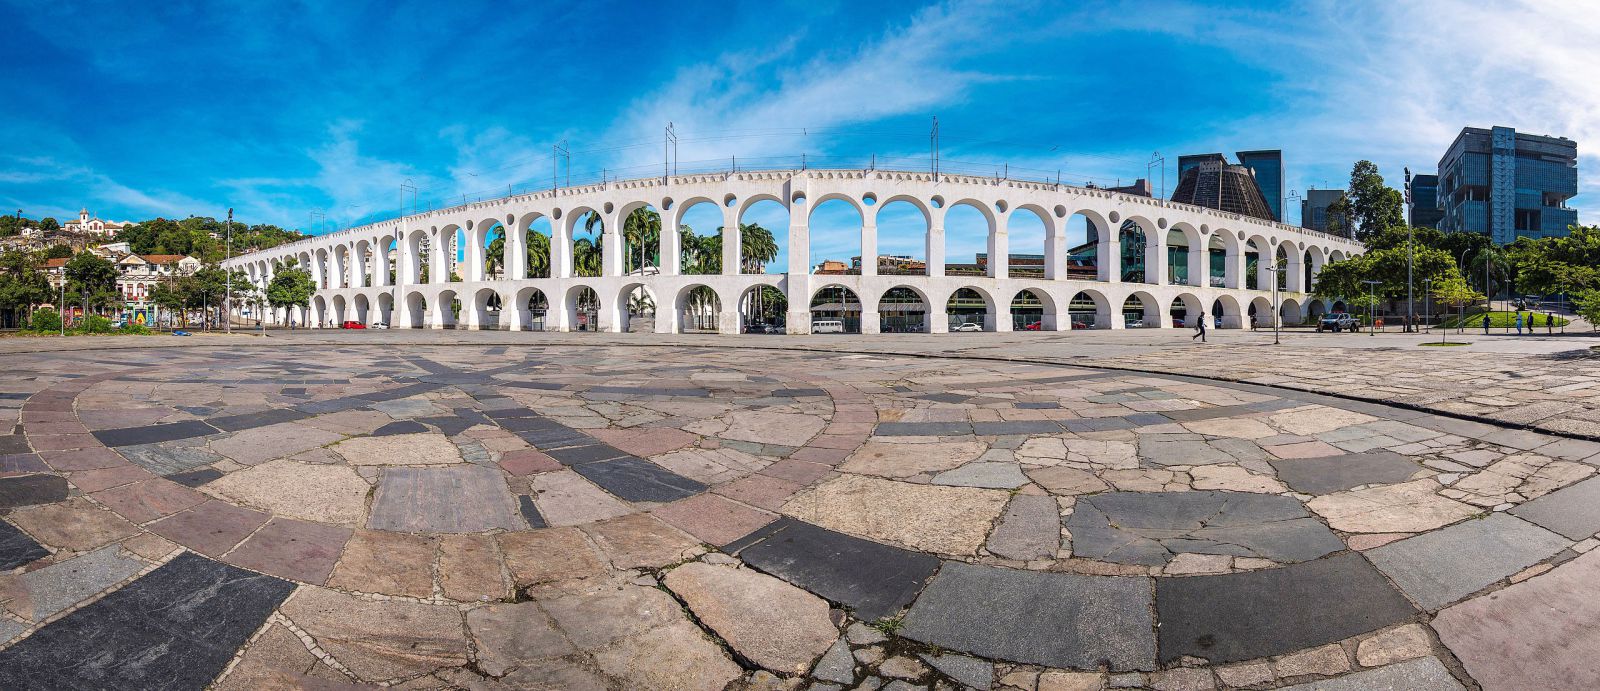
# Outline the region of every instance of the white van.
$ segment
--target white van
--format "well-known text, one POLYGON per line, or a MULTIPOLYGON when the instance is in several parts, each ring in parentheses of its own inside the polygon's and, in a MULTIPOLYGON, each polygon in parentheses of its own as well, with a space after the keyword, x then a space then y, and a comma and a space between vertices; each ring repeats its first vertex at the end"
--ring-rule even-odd
POLYGON ((845 333, 845 329, 842 321, 836 320, 818 320, 812 322, 812 334, 838 333, 845 333))

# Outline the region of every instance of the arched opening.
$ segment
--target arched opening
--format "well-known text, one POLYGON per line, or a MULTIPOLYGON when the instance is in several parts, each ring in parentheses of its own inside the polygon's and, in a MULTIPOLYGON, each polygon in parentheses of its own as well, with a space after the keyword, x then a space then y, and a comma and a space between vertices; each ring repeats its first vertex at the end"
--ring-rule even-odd
POLYGON ((1056 330, 1054 307, 1047 293, 1041 290, 1031 289, 1024 289, 1015 294, 1010 304, 1010 309, 1013 331, 1051 331, 1056 330))
POLYGON ((649 203, 624 208, 620 233, 623 251, 622 262, 624 275, 633 276, 654 275, 659 273, 661 240, 663 222, 660 213, 649 203))
POLYGON ((600 214, 588 209, 573 210, 576 215, 573 219, 571 245, 572 277, 598 277, 602 275, 604 265, 604 223, 600 214))
POLYGON ((1248 323, 1251 329, 1262 328, 1269 328, 1274 324, 1273 317, 1274 313, 1272 302, 1264 297, 1257 297, 1250 301, 1247 309, 1248 323))
POLYGON ((1237 300, 1229 295, 1223 295, 1213 302, 1210 316, 1213 328, 1227 328, 1232 329, 1241 328, 1246 325, 1243 312, 1237 300))
POLYGON ((386 326, 395 326, 393 320, 394 297, 389 293, 379 293, 376 300, 378 312, 374 324, 380 323, 386 326))
POLYGON ((581 285, 570 288, 567 292, 566 305, 568 330, 573 331, 598 331, 598 321, 599 303, 598 296, 594 290, 588 286, 581 285))
POLYGON ((372 244, 365 240, 357 242, 355 249, 352 268, 355 279, 353 287, 373 287, 373 271, 372 244))
POLYGON ((525 278, 548 278, 553 276, 552 240, 553 230, 551 220, 543 215, 524 216, 522 221, 525 262, 523 269, 525 278))
POLYGON ((522 330, 533 331, 546 331, 548 324, 547 320, 549 308, 548 299, 543 292, 535 288, 524 288, 515 295, 515 304, 520 312, 517 316, 516 323, 520 325, 522 330))
POLYGON ((1332 312, 1347 312, 1348 308, 1345 302, 1341 300, 1336 300, 1331 307, 1332 312))
POLYGON ((889 289, 881 296, 878 307, 881 333, 928 333, 931 325, 927 317, 927 299, 911 287, 899 286, 889 289))
POLYGON ((328 315, 327 302, 325 298, 321 296, 317 296, 312 299, 310 315, 307 321, 308 325, 314 328, 326 328, 328 325, 328 315))
POLYGON ((1275 255, 1274 270, 1278 290, 1283 291, 1288 290, 1290 276, 1288 274, 1289 256, 1284 245, 1279 245, 1276 249, 1275 255))
POLYGON ((1282 324, 1286 326, 1299 326, 1304 324, 1304 316, 1298 302, 1291 298, 1284 298, 1280 300, 1279 309, 1279 313, 1282 324))
POLYGON ((617 320, 615 331, 627 333, 654 333, 657 313, 657 301, 655 293, 643 283, 631 283, 622 287, 617 296, 617 303, 614 307, 617 320))
POLYGON ((1166 233, 1167 273, 1165 277, 1167 283, 1174 285, 1194 285, 1190 280, 1189 254, 1191 241, 1184 231, 1172 226, 1166 233))
POLYGON ((456 329, 461 312, 462 305, 457 294, 454 290, 442 290, 439 295, 439 299, 435 307, 436 312, 433 316, 432 326, 436 328, 456 329))
POLYGON ((1080 291, 1073 296, 1068 305, 1068 312, 1070 329, 1097 329, 1110 328, 1110 305, 1106 297, 1096 291, 1080 291))
MULTIPOLYGON (((784 273, 787 269, 787 239, 790 215, 788 207, 776 199, 764 198, 745 206, 739 214, 741 274, 753 274, 784 273)), ((799 207, 803 213, 803 201, 799 207)))
POLYGON ((1328 312, 1327 307, 1323 301, 1319 299, 1311 299, 1306 305, 1306 320, 1301 323, 1318 321, 1322 316, 1328 312))
POLYGON ((495 290, 488 288, 482 288, 475 293, 473 299, 473 317, 469 322, 468 326, 483 330, 494 330, 501 329, 502 301, 499 295, 495 290))
POLYGON ((782 291, 773 286, 762 284, 751 287, 742 293, 739 303, 739 311, 741 322, 741 332, 746 333, 769 334, 780 334, 785 333, 787 298, 782 291))
POLYGON ((474 229, 479 233, 474 245, 481 248, 482 258, 477 261, 477 273, 469 278, 473 280, 498 280, 504 276, 506 271, 506 250, 507 240, 504 225, 494 220, 486 220, 479 223, 474 229))
POLYGON ((400 327, 413 329, 422 328, 426 325, 425 312, 427 305, 423 295, 418 291, 407 294, 405 303, 404 320, 400 327))
POLYGON ((719 329, 721 308, 720 299, 716 292, 708 286, 701 284, 684 288, 678 296, 677 307, 679 314, 679 333, 716 333, 719 329))
POLYGON ((812 296, 810 306, 812 325, 812 333, 861 333, 862 304, 856 293, 845 286, 834 284, 819 288, 812 296))
POLYGON ((1303 254, 1302 258, 1300 284, 1300 292, 1310 293, 1314 291, 1313 280, 1313 276, 1316 271, 1320 270, 1321 264, 1320 259, 1314 256, 1312 248, 1308 248, 1303 254))
POLYGON ((1071 215, 1067 220, 1065 230, 1065 241, 1067 246, 1066 269, 1066 278, 1078 280, 1096 280, 1100 278, 1098 256, 1099 246, 1103 236, 1100 225, 1084 213, 1078 212, 1071 215))
POLYGON ((1124 328, 1159 328, 1161 318, 1160 304, 1154 297, 1140 290, 1128 296, 1121 307, 1124 328))
POLYGON ((401 257, 401 284, 422 284, 428 282, 428 263, 427 259, 430 249, 430 245, 427 232, 423 230, 414 230, 406 238, 401 257))
POLYGON ((1119 236, 1121 281, 1132 283, 1159 283, 1159 270, 1156 254, 1157 248, 1153 240, 1155 229, 1145 226, 1140 220, 1128 219, 1122 223, 1119 236))
POLYGON ((812 273, 819 275, 861 275, 861 237, 863 225, 863 216, 853 201, 840 197, 822 199, 811 211, 809 218, 809 251, 813 264, 812 273))
POLYGON ((354 312, 352 316, 354 320, 364 325, 370 324, 370 305, 369 300, 365 294, 359 294, 354 297, 353 302, 354 312))
POLYGON ((1262 258, 1273 256, 1265 247, 1265 240, 1257 236, 1249 239, 1245 246, 1245 276, 1244 287, 1251 290, 1271 290, 1271 285, 1264 275, 1268 273, 1265 269, 1271 264, 1262 264, 1262 258))
POLYGON ((346 304, 343 296, 337 295, 331 299, 332 313, 329 317, 330 326, 335 327, 342 326, 347 319, 345 315, 346 309, 346 304))
POLYGON ((333 279, 331 286, 335 288, 347 288, 356 285, 348 272, 349 264, 349 251, 345 245, 339 245, 334 248, 332 256, 333 265, 332 269, 333 279))
POLYGON ((1040 211, 1030 206, 1024 206, 1013 211, 1007 220, 1007 256, 1008 278, 1044 278, 1046 262, 1046 241, 1047 227, 1045 219, 1040 211))
POLYGON ((1198 325, 1204 311, 1201 301, 1195 296, 1185 293, 1174 299, 1169 308, 1169 317, 1174 328, 1194 328, 1198 325))
POLYGON ((995 321, 991 302, 986 294, 974 288, 965 287, 956 290, 947 301, 945 310, 950 332, 960 332, 995 331, 995 321))
POLYGON ((976 201, 966 200, 951 204, 945 215, 945 275, 950 276, 993 276, 993 262, 1006 259, 991 257, 994 224, 992 215, 976 201))
POLYGON ((713 275, 722 273, 723 254, 721 228, 724 224, 723 209, 714 202, 702 199, 688 202, 679 220, 678 235, 681 273, 687 275, 713 275))
POLYGON ((452 224, 441 230, 444 255, 444 265, 446 269, 444 282, 462 282, 466 266, 466 253, 468 241, 465 229, 452 224))
POLYGON ((1213 233, 1208 243, 1208 247, 1206 263, 1210 287, 1223 287, 1227 285, 1227 273, 1228 242, 1225 238, 1227 231, 1219 231, 1213 233))
POLYGON ((896 197, 885 201, 876 211, 877 243, 877 274, 882 275, 929 275, 927 247, 929 223, 927 213, 910 197, 896 197))

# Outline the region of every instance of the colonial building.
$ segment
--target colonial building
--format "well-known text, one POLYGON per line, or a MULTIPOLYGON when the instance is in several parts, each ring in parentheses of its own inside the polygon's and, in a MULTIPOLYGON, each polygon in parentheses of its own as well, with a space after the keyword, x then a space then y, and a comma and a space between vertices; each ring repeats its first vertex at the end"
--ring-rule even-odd
MULTIPOLYGON (((124 297, 124 305, 118 316, 125 317, 135 323, 154 323, 156 305, 151 300, 152 289, 159 283, 195 273, 202 265, 198 259, 185 255, 146 255, 110 253, 103 247, 85 250, 114 262, 118 271, 117 287, 124 297)), ((65 280, 65 266, 70 259, 56 258, 47 260, 45 270, 53 289, 59 290, 65 280)))
POLYGON ((86 208, 81 210, 78 220, 68 222, 62 226, 66 231, 94 233, 114 238, 121 229, 134 224, 126 221, 122 222, 107 221, 91 216, 86 208))

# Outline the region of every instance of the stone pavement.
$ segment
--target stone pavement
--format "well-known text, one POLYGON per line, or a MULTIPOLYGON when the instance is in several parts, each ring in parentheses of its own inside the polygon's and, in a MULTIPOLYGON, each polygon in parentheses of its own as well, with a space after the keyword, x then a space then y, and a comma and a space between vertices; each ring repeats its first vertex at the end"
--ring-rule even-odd
POLYGON ((314 351, 237 338, 218 347, 117 349, 9 355, 0 393, 0 664, 0 688, 593 688, 1420 689, 1590 687, 1600 685, 1593 611, 1600 579, 1600 444, 1287 388, 1050 363, 694 346, 504 345, 499 333, 473 345, 369 345, 341 336, 300 340, 314 351))

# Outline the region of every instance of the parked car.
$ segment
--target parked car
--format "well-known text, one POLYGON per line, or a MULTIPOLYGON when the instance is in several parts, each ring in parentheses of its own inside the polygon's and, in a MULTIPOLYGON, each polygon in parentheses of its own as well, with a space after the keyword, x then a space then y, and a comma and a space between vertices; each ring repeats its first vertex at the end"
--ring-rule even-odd
POLYGON ((1331 312, 1323 315, 1318 323, 1317 332, 1330 331, 1337 333, 1341 331, 1358 331, 1358 322, 1353 316, 1344 312, 1331 312))
POLYGON ((1033 322, 1025 325, 1024 329, 1031 331, 1037 331, 1042 330, 1042 322, 1033 322))
POLYGON ((1145 324, 1143 318, 1127 319, 1125 323, 1125 328, 1144 328, 1145 324))
POLYGON ((363 329, 367 328, 366 325, 358 321, 351 320, 342 322, 340 328, 345 329, 363 329))
POLYGON ((816 334, 835 333, 846 333, 842 321, 836 320, 817 320, 812 322, 812 333, 816 334))
POLYGON ((384 330, 388 329, 390 327, 385 323, 380 321, 372 324, 367 328, 371 329, 384 330))
POLYGON ((1081 320, 1074 320, 1071 325, 1071 329, 1087 329, 1091 327, 1088 322, 1081 320))
POLYGON ((980 332, 983 330, 981 325, 971 322, 964 322, 951 330, 958 332, 980 332))

